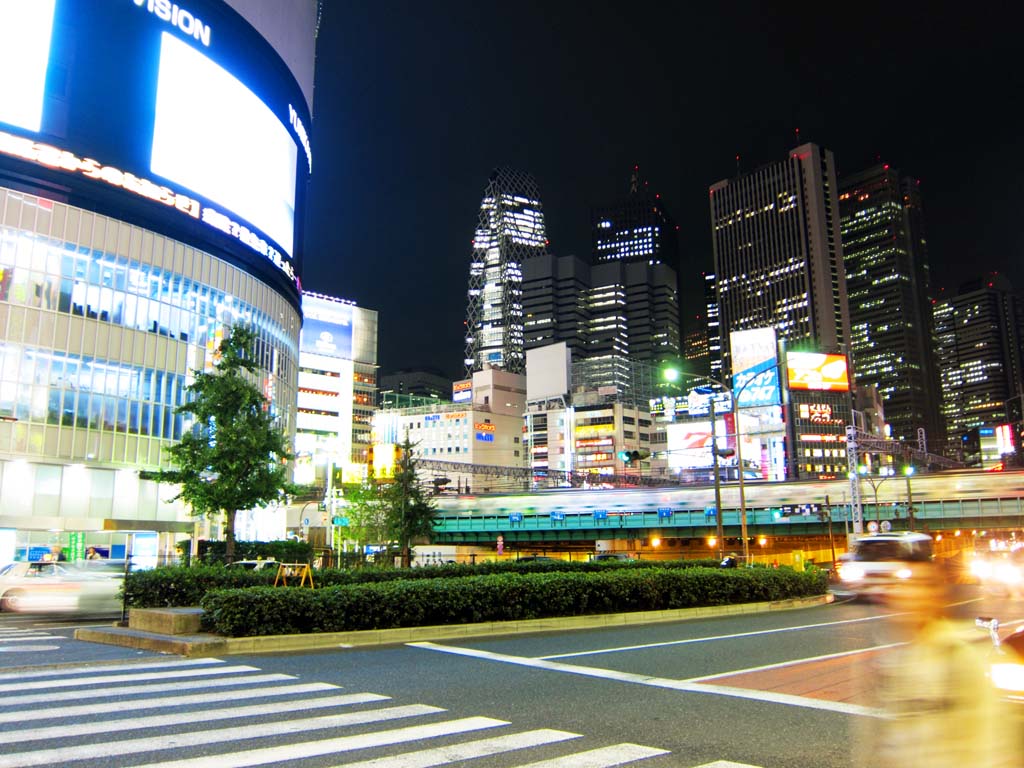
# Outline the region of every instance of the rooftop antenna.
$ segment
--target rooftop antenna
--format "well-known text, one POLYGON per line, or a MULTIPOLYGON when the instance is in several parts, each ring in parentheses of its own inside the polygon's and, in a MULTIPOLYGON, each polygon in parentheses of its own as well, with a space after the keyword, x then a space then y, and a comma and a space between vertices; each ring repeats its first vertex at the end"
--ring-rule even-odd
POLYGON ((630 183, 630 193, 633 194, 638 192, 639 178, 639 168, 638 164, 633 167, 630 183))
POLYGON ((800 135, 800 131, 799 127, 796 127, 795 129, 796 145, 799 146, 801 145, 800 135))
POLYGON ((741 175, 741 162, 740 164, 741 159, 740 154, 736 154, 735 158, 736 166, 736 173, 737 177, 741 175))

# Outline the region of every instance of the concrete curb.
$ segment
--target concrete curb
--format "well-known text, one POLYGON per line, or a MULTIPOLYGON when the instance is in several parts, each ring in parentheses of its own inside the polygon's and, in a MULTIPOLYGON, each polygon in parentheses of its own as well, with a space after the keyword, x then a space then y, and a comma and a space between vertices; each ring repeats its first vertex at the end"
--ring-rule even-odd
POLYGON ((327 633, 228 638, 210 634, 179 636, 158 634, 119 627, 78 629, 75 633, 75 639, 167 653, 189 657, 268 653, 380 646, 418 642, 566 630, 635 625, 796 609, 832 603, 835 598, 831 593, 821 596, 766 602, 659 611, 620 613, 515 621, 327 633))

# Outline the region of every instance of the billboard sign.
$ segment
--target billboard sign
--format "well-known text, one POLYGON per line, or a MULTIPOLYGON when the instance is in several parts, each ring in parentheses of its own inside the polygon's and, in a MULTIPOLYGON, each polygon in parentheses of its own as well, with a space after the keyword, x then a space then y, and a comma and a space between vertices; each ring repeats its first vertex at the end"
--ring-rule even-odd
POLYGON ((455 381, 452 386, 452 401, 456 403, 469 402, 472 400, 472 380, 455 381))
POLYGON ((6 0, 0 4, 0 67, 10 75, 0 80, 0 180, 6 172, 61 188, 62 200, 160 232, 205 250, 212 247, 252 269, 285 278, 294 298, 296 246, 302 241, 303 193, 311 170, 310 119, 302 90, 278 54, 241 16, 219 1, 191 0, 185 5, 150 1, 96 2, 92 0, 6 0))
POLYGON ((350 304, 325 299, 305 294, 302 299, 304 319, 300 335, 300 352, 324 355, 348 360, 352 360, 353 316, 354 307, 350 304))
POLYGON ((850 388, 848 375, 847 360, 845 355, 802 352, 787 352, 786 359, 788 374, 788 388, 792 390, 835 391, 846 392, 850 388))
POLYGON ((736 395, 738 408, 743 408, 769 406, 780 404, 781 400, 779 381, 778 365, 775 359, 764 361, 733 376, 732 390, 736 395))
POLYGON ((743 372, 767 361, 776 362, 778 349, 776 332, 773 327, 730 332, 730 346, 731 370, 743 372))

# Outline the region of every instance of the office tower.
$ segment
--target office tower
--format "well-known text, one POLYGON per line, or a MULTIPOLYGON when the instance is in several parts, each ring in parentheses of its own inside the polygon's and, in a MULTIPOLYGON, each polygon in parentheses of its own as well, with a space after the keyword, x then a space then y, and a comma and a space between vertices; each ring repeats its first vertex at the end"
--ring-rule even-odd
POLYGON ((344 482, 358 482, 365 473, 377 394, 377 345, 378 313, 339 298, 303 291, 302 304, 304 319, 299 342, 299 367, 295 447, 296 459, 295 482, 329 488, 333 483, 332 470, 341 471, 344 482))
POLYGON ((821 351, 845 351, 850 336, 839 225, 838 194, 832 153, 811 143, 792 149, 788 158, 738 177, 721 181, 710 187, 710 205, 724 376, 733 373, 730 360, 729 333, 771 326, 789 345, 805 343, 821 351))
POLYGON ((721 379, 722 373, 722 339, 717 296, 717 282, 714 274, 708 273, 701 273, 704 280, 704 295, 706 310, 706 318, 708 357, 708 367, 712 378, 721 379))
POLYGON ((166 467, 167 450, 190 428, 186 415, 175 413, 196 370, 213 370, 217 346, 234 323, 244 323, 256 334, 256 379, 279 426, 291 437, 296 427, 301 267, 306 188, 311 168, 310 135, 317 8, 315 0, 282 4, 191 0, 169 24, 150 4, 63 1, 0 3, 0 30, 14 30, 21 46, 0 46, 3 77, 20 86, 0 97, 0 356, 4 360, 0 398, 0 532, 0 561, 14 558, 6 540, 23 553, 58 542, 74 560, 87 544, 124 556, 128 530, 161 560, 174 553, 177 540, 194 534, 194 521, 184 502, 166 503, 167 492, 139 473, 166 467))
POLYGON ((523 264, 524 343, 527 350, 564 341, 576 357, 587 353, 591 275, 590 262, 573 255, 559 256, 546 254, 526 260, 523 264))
POLYGON ((601 354, 627 354, 637 359, 648 360, 679 357, 681 347, 678 272, 679 265, 678 228, 662 204, 659 195, 651 192, 635 165, 631 177, 629 194, 618 203, 594 208, 592 214, 593 260, 591 330, 597 329, 604 341, 597 341, 591 336, 592 351, 601 354), (604 348, 599 353, 593 346, 604 348), (640 265, 648 267, 645 274, 640 265))
POLYGON ((467 377, 488 365, 514 373, 522 373, 525 368, 524 339, 524 316, 522 300, 523 261, 546 254, 547 242, 542 208, 536 183, 530 174, 500 167, 491 174, 481 205, 471 256, 466 327, 466 353, 464 361, 467 377))
POLYGON ((1024 385, 1024 300, 1000 274, 963 284, 954 296, 940 294, 934 305, 935 330, 937 341, 937 360, 942 384, 942 409, 951 448, 957 445, 972 429, 993 427, 1007 422, 1008 403, 1020 398, 1024 385))
POLYGON ((444 374, 439 370, 431 368, 421 368, 417 369, 403 369, 379 375, 379 389, 381 393, 389 392, 399 395, 412 395, 420 397, 450 401, 452 396, 452 379, 444 374))
POLYGON ((683 358, 686 362, 686 370, 693 373, 706 376, 710 375, 708 331, 707 317, 703 314, 699 314, 692 318, 686 325, 683 342, 683 358))
POLYGON ((923 428, 929 443, 937 447, 944 442, 940 416, 940 395, 934 359, 934 345, 928 259, 918 181, 882 164, 843 178, 840 183, 841 230, 850 320, 850 348, 857 383, 875 386, 883 400, 892 438, 918 443, 918 430, 923 428))

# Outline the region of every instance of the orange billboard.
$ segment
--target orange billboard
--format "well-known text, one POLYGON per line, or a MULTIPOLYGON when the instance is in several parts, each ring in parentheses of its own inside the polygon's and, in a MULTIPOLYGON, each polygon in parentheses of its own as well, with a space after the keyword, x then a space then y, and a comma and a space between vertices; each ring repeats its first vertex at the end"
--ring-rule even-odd
POLYGON ((845 355, 801 352, 788 352, 786 356, 789 390, 849 391, 847 360, 845 355))

